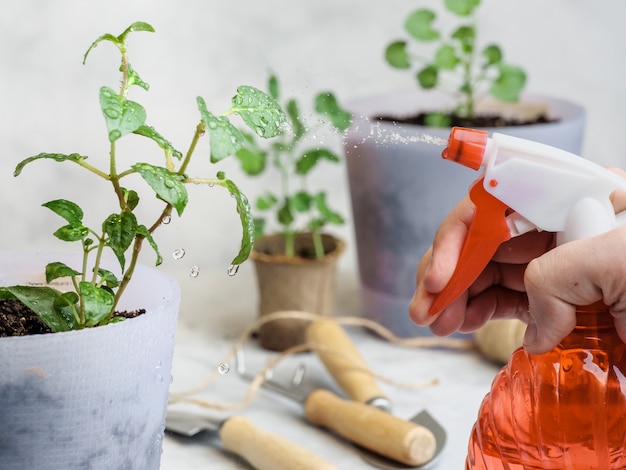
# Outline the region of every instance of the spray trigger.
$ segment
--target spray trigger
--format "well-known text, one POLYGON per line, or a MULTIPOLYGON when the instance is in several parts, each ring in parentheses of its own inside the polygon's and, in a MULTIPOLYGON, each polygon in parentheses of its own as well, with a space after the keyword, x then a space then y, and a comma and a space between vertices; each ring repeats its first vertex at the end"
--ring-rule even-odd
POLYGON ((501 243, 510 239, 511 235, 506 219, 506 213, 509 207, 484 189, 484 176, 473 182, 470 192, 470 198, 475 205, 475 214, 469 228, 467 236, 463 244, 458 262, 454 272, 450 280, 443 290, 437 294, 435 299, 429 310, 429 314, 433 315, 443 310, 461 295, 478 277, 482 270, 486 267, 501 243))

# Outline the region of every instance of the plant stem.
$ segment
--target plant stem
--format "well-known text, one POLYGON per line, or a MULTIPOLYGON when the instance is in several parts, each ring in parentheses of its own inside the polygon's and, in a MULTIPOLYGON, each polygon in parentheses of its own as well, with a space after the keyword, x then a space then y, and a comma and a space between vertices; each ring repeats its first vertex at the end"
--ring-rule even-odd
POLYGON ((197 126, 190 145, 188 150, 180 167, 177 173, 181 175, 185 172, 190 162, 198 142, 200 138, 205 132, 205 125, 203 121, 201 121, 197 126))
POLYGON ((316 259, 321 259, 325 256, 322 240, 321 234, 319 230, 313 230, 312 233, 312 237, 314 248, 315 255, 316 259))

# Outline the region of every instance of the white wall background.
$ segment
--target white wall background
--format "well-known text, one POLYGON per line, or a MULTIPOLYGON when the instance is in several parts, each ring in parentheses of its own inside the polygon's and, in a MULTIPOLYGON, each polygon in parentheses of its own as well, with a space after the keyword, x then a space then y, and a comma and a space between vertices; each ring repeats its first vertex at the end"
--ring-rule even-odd
MULTIPOLYGON (((110 197, 109 188, 72 165, 44 162, 28 167, 20 178, 11 177, 17 161, 40 152, 77 152, 90 157, 94 163, 104 161, 108 149, 105 128, 97 100, 100 85, 117 86, 118 53, 110 44, 101 44, 83 67, 82 55, 95 37, 107 32, 118 34, 132 21, 144 20, 156 27, 157 34, 137 33, 130 41, 130 61, 152 88, 147 94, 137 89, 132 97, 146 106, 150 123, 180 148, 186 148, 198 119, 194 97, 202 94, 212 110, 225 111, 237 85, 248 84, 264 88, 269 68, 280 76, 285 94, 307 101, 318 91, 332 88, 343 102, 369 94, 414 87, 412 76, 389 69, 381 58, 385 45, 392 39, 404 36, 402 25, 407 13, 418 6, 438 6, 435 1, 291 0, 134 0, 28 0, 6 3, 0 16, 0 189, 1 202, 0 249, 68 249, 49 235, 60 219, 39 206, 52 198, 84 199, 86 212, 107 206, 100 198, 110 197)), ((622 0, 589 1, 585 0, 484 0, 480 10, 481 40, 501 44, 509 61, 523 66, 529 72, 528 93, 548 94, 578 102, 586 107, 589 119, 583 155, 600 163, 626 166, 626 105, 624 48, 626 44, 626 3, 622 0)), ((187 248, 191 260, 208 268, 225 269, 237 247, 239 234, 232 200, 220 190, 193 190, 192 200, 184 223, 173 222, 158 238, 164 254, 181 245, 187 248)), ((320 178, 331 187, 333 203, 350 219, 348 195, 343 166, 326 166, 320 178)), ((251 198, 261 191, 258 181, 242 177, 233 161, 220 164, 251 198)), ((197 163, 191 173, 213 175, 216 170, 205 161, 197 163)), ((344 269, 354 269, 353 244, 342 264, 344 269)), ((337 232, 352 243, 352 227, 348 224, 337 232)), ((338 136, 328 135, 324 142, 340 150, 338 136)), ((124 143, 121 150, 141 151, 124 143)), ((201 144, 208 153, 208 142, 201 144)))

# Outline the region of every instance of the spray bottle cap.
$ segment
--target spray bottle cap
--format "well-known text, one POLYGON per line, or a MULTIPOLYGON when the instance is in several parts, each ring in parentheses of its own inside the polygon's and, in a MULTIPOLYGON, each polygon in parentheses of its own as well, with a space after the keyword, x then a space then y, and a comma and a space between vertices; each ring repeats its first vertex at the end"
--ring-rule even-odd
POLYGON ((450 160, 463 165, 474 170, 478 170, 483 162, 483 157, 488 141, 488 132, 483 130, 473 129, 458 127, 454 127, 449 136, 448 144, 442 153, 442 157, 447 160, 450 160))

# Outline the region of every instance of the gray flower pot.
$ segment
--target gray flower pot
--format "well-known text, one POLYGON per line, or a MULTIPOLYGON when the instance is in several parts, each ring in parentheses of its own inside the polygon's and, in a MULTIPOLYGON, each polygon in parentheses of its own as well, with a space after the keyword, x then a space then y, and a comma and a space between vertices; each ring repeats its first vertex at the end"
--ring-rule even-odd
MULTIPOLYGON (((37 469, 56 470, 85 469, 122 470, 153 470, 159 468, 172 361, 175 327, 180 298, 179 284, 155 269, 139 265, 120 308, 127 310, 145 308, 146 314, 120 323, 78 331, 19 337, 0 338, 0 467, 15 470, 37 469)), ((43 268, 47 262, 60 260, 76 265, 77 258, 44 254, 0 252, 0 285, 42 281, 43 268)))
MULTIPOLYGON (((441 158, 442 146, 420 142, 419 137, 424 135, 447 139, 451 129, 436 129, 413 125, 400 125, 373 121, 368 118, 381 114, 401 116, 423 110, 442 109, 442 96, 414 91, 369 97, 349 103, 345 106, 354 114, 353 124, 347 132, 344 141, 357 250, 364 316, 378 322, 400 337, 410 337, 428 334, 428 329, 414 325, 406 313, 415 288, 415 275, 419 260, 431 244, 436 230, 446 215, 467 192, 477 173, 441 158)), ((554 123, 500 128, 495 131, 548 144, 580 154, 585 124, 585 112, 579 105, 560 100, 534 96, 535 101, 545 101, 552 116, 561 119, 554 123)))

